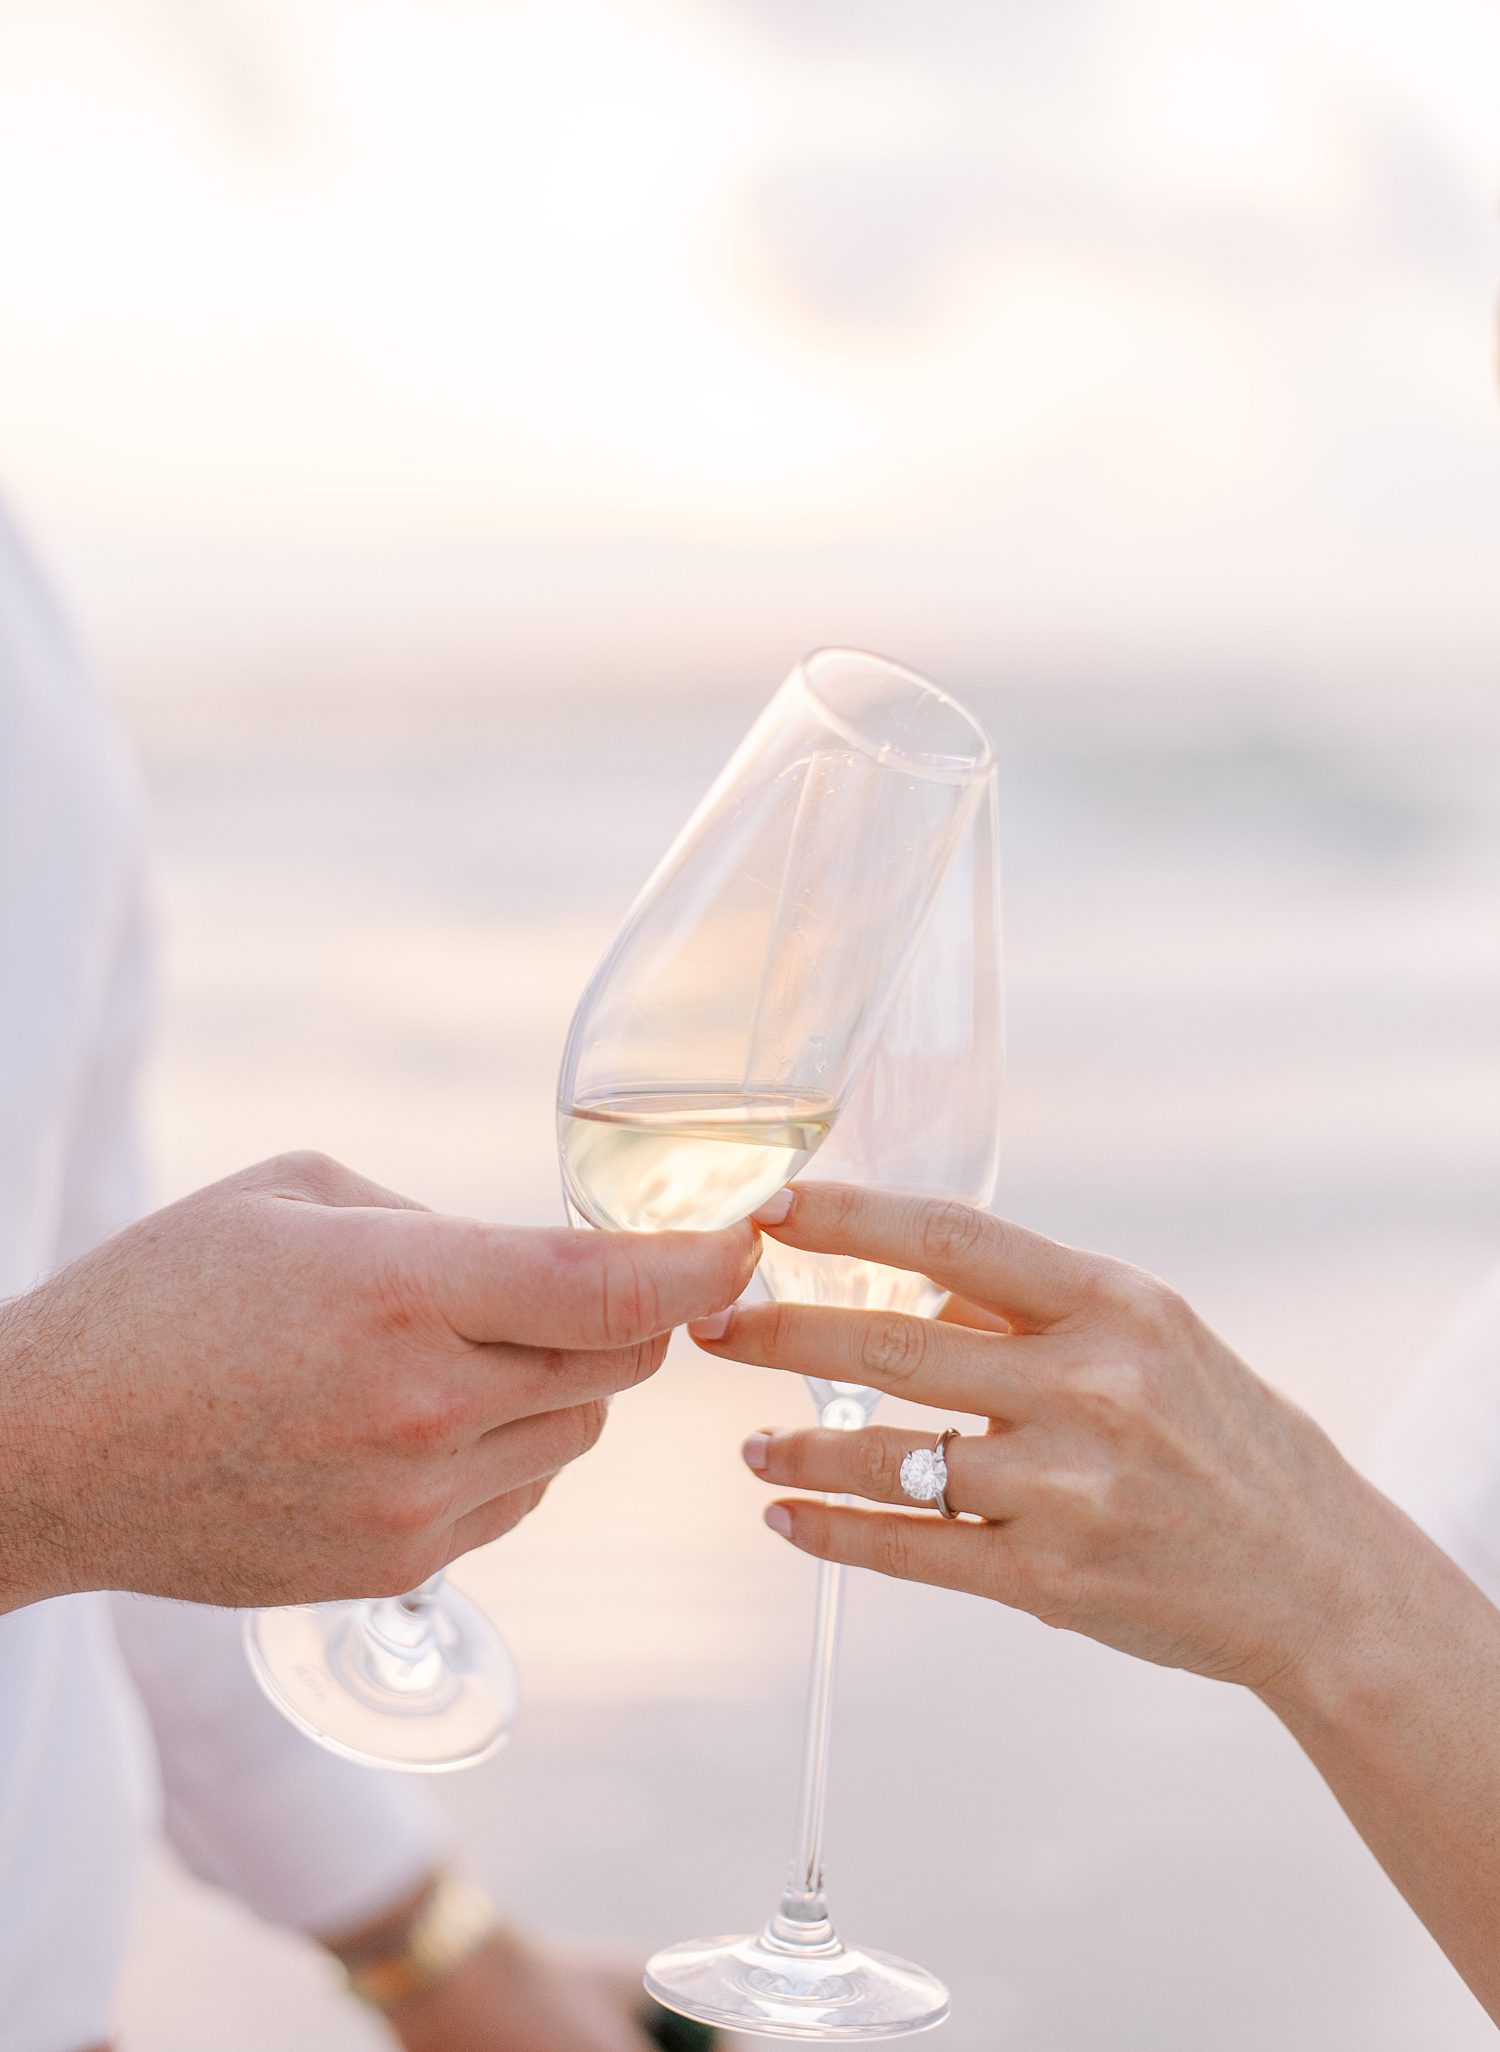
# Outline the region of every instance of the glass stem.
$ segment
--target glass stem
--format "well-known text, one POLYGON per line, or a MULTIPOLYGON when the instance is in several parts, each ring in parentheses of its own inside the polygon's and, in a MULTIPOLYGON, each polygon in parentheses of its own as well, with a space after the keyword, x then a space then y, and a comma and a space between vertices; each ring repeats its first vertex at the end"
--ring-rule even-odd
MULTIPOLYGON (((820 1949, 835 1942, 823 1888, 823 1853, 829 1756, 845 1574, 841 1564, 822 1562, 819 1568, 815 1631, 805 1729, 804 1752, 794 1853, 782 1901, 768 1929, 778 1942, 803 1950, 820 1949)), ((838 1505, 848 1499, 835 1497, 827 1500, 838 1505)))
MULTIPOLYGON (((794 1855, 780 1906, 767 1925, 764 1938, 772 1944, 804 1952, 836 1949, 838 1942, 827 1912, 823 1879, 823 1851, 833 1711, 846 1573, 842 1564, 824 1561, 819 1564, 813 1649, 805 1725, 804 1750, 794 1855)), ((830 1429, 858 1429, 865 1421, 865 1411, 841 1396, 821 1407, 821 1424, 830 1429)), ((837 1494, 824 1499, 835 1508, 847 1505, 851 1498, 837 1494)))
POLYGON ((371 1606, 368 1618, 368 1628, 390 1651, 411 1653, 424 1646, 432 1633, 428 1611, 442 1584, 442 1572, 439 1571, 414 1589, 394 1598, 378 1599, 371 1606))

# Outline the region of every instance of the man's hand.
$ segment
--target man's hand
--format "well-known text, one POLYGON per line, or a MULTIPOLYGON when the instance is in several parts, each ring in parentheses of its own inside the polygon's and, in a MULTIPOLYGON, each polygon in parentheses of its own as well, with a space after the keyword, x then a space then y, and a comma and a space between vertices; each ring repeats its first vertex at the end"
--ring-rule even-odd
POLYGON ((400 1592, 513 1526, 536 1505, 552 1475, 596 1442, 610 1394, 650 1376, 661 1363, 672 1327, 732 1302, 752 1273, 758 1241, 748 1224, 715 1233, 639 1235, 513 1229, 435 1215, 316 1155, 294 1154, 240 1173, 138 1223, 0 1311, 0 1609, 65 1592, 106 1586, 222 1604, 285 1603, 400 1592))

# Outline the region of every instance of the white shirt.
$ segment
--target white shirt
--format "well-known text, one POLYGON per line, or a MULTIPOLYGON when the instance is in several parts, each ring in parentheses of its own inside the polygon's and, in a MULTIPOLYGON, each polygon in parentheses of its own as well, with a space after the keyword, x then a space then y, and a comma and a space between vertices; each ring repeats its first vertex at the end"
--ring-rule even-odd
MULTIPOLYGON (((109 2037, 114 1989, 144 1847, 162 1824, 187 1865, 270 1919, 305 1929, 333 1930, 377 1914, 416 1884, 440 1855, 435 1814, 413 1784, 336 1759, 299 1734, 264 1701, 245 1667, 234 1613, 102 1594, 51 1601, 0 1617, 0 2046, 7 2052, 71 2052, 109 2037)), ((137 795, 122 741, 92 689, 47 592, 0 513, 0 1299, 21 1292, 144 1210, 133 1089, 149 1004, 137 795)))

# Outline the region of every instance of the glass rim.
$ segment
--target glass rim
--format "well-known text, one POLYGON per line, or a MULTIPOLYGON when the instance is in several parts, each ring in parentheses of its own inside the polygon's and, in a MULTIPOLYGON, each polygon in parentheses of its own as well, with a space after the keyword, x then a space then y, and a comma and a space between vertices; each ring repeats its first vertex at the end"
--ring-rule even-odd
POLYGON ((850 743, 883 764, 898 763, 916 775, 943 782, 964 784, 981 781, 994 766, 994 748, 983 726, 957 698, 923 674, 898 661, 870 650, 841 645, 824 645, 807 652, 796 665, 789 679, 816 708, 818 716, 850 743), (962 723, 976 744, 975 752, 967 756, 908 748, 890 740, 881 740, 861 728, 857 720, 831 704, 815 680, 815 670, 835 659, 862 663, 901 680, 924 698, 949 710, 962 723))

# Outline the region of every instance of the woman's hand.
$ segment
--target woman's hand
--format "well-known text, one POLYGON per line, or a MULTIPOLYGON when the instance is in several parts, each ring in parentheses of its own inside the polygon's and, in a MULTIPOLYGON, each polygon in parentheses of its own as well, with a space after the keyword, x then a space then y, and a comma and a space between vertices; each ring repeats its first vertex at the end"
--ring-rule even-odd
MULTIPOLYGON (((978 1414, 985 1427, 948 1442, 947 1502, 961 1520, 788 1500, 768 1507, 766 1521, 805 1552, 984 1595, 1156 1662, 1268 1690, 1338 1631, 1360 1629, 1369 1606, 1399 1600, 1399 1564, 1415 1535, 1399 1513, 1354 1471, 1312 1420, 1261 1382, 1163 1283, 1135 1268, 1060 1245, 968 1207, 814 1183, 795 1190, 782 1218, 773 1199, 757 1222, 785 1244, 918 1270, 955 1293, 943 1321, 783 1304, 744 1306, 690 1328, 701 1346, 730 1358, 872 1387, 937 1409, 941 1426, 955 1414, 978 1414)), ((933 1437, 891 1427, 754 1436, 746 1460, 769 1483, 905 1504, 898 1474, 903 1454, 933 1437)))
MULTIPOLYGON (((698 1323, 698 1342, 733 1358, 875 1387, 939 1409, 982 1416, 984 1432, 949 1441, 947 1501, 960 1520, 795 1501, 771 1505, 766 1520, 808 1553, 987 1595, 1140 1656, 1251 1686, 1299 1740, 1368 1844, 1496 2021, 1500 2019, 1500 1613, 1436 1546, 1348 1466, 1314 1423, 1264 1385, 1161 1282, 1130 1267, 1064 1247, 964 1207, 810 1184, 763 1209, 757 1222, 787 1244, 919 1270, 956 1293, 942 1323, 789 1304, 743 1308, 698 1323)), ((916 1436, 893 1429, 755 1436, 745 1457, 769 1481, 902 1503, 898 1464, 916 1436)))

